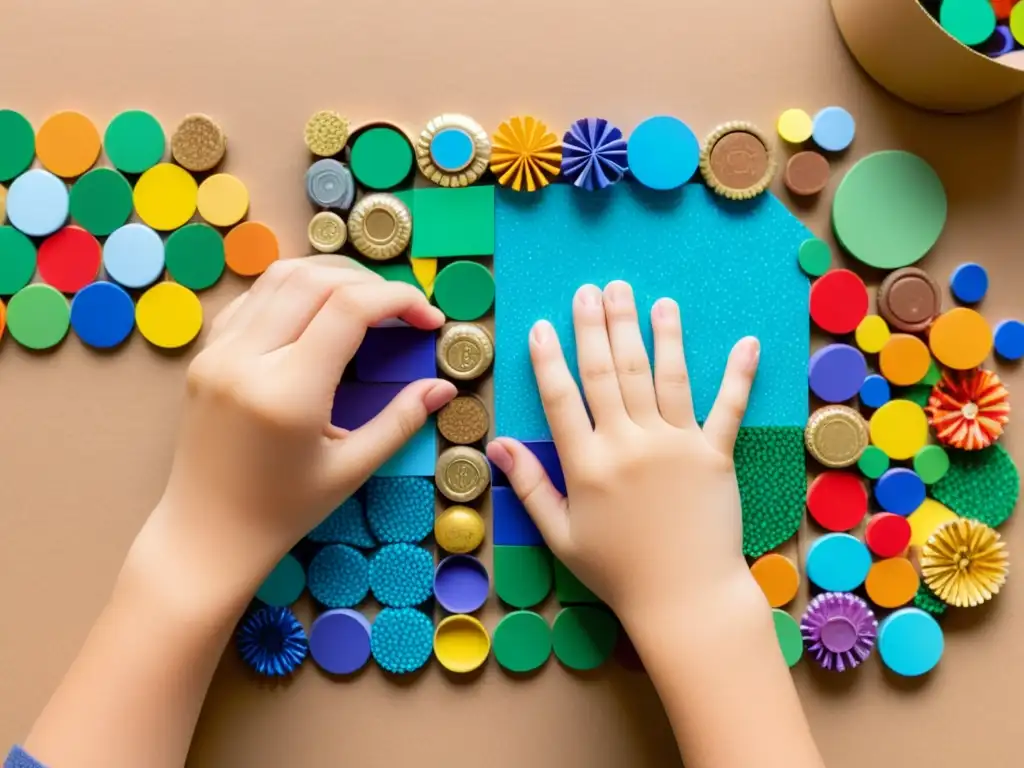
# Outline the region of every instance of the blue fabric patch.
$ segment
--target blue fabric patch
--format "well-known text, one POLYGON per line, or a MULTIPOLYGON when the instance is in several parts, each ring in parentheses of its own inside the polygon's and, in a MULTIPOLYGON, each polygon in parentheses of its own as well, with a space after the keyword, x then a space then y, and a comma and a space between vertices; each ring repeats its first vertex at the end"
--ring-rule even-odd
POLYGON ((44 765, 36 761, 19 747, 14 746, 5 760, 2 768, 46 768, 44 765))
POLYGON ((645 340, 651 349, 649 310, 656 299, 666 295, 680 302, 696 415, 705 420, 716 395, 730 348, 745 334, 759 337, 762 347, 761 363, 744 426, 804 426, 808 413, 806 371, 809 354, 808 280, 799 270, 796 256, 800 244, 812 235, 770 192, 745 202, 726 201, 699 184, 689 184, 674 192, 653 192, 635 184, 621 184, 599 193, 585 193, 566 185, 552 185, 541 194, 526 196, 501 189, 496 196, 496 320, 495 407, 498 434, 541 440, 552 438, 540 404, 528 352, 528 333, 535 321, 544 318, 553 323, 576 375, 575 348, 571 318, 571 299, 580 285, 590 282, 603 286, 615 278, 632 283, 641 314, 645 340))

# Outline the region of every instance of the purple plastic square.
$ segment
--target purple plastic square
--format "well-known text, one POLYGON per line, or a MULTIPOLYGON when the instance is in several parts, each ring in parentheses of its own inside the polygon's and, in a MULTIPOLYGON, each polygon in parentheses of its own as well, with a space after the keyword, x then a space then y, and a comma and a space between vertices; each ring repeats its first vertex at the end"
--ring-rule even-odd
MULTIPOLYGON (((556 449, 553 441, 524 441, 523 444, 537 456, 552 482, 561 493, 566 494, 566 487, 564 475, 556 449)), ((508 486, 509 482, 506 476, 492 463, 491 465, 493 482, 493 486, 508 486)))
POLYGON ((369 328, 356 356, 356 376, 363 382, 407 383, 426 378, 433 378, 437 376, 435 351, 436 333, 408 327, 393 328, 369 328))
POLYGON ((541 534, 511 487, 493 487, 492 492, 492 502, 494 519, 493 526, 493 544, 498 545, 541 546, 545 543, 541 534))
POLYGON ((405 384, 370 383, 346 382, 341 383, 336 391, 332 411, 331 423, 338 427, 350 430, 358 429, 382 411, 403 388, 405 384))

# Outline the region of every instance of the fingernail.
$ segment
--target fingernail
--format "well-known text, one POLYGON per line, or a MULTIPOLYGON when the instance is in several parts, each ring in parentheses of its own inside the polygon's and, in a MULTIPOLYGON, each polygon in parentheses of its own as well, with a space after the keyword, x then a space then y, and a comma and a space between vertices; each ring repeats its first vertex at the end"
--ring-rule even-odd
POLYGON ((612 281, 606 288, 607 297, 614 303, 619 304, 626 304, 632 300, 632 290, 628 283, 621 281, 612 281))
POLYGON ((430 413, 437 411, 453 399, 457 391, 456 387, 449 382, 443 381, 439 381, 430 389, 425 393, 423 401, 425 406, 430 413))
POLYGON ((497 466, 501 471, 507 475, 512 471, 514 462, 512 455, 505 446, 498 442, 491 442, 487 447, 486 453, 491 462, 497 466))
POLYGON ((755 369, 759 361, 760 351, 760 345, 758 339, 753 337, 749 337, 743 340, 743 348, 741 353, 743 356, 742 361, 745 369, 750 370, 755 369))
POLYGON ((536 345, 542 345, 550 341, 553 335, 553 328, 549 322, 545 320, 539 320, 532 328, 530 336, 532 342, 536 345))
POLYGON ((661 298, 654 304, 653 311, 655 318, 662 321, 675 321, 679 315, 679 311, 677 303, 673 300, 669 298, 661 298))
POLYGON ((581 306, 591 308, 600 306, 602 301, 600 289, 593 285, 585 285, 578 290, 577 296, 581 306))

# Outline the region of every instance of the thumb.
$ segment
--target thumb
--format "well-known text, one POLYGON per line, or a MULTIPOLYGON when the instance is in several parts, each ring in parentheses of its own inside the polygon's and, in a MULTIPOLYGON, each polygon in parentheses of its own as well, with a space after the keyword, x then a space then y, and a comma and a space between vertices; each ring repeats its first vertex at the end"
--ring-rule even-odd
POLYGON ((453 383, 438 379, 424 379, 408 385, 375 417, 337 442, 329 466, 331 481, 340 487, 351 487, 354 479, 359 485, 390 458, 424 426, 429 415, 440 409, 455 397, 457 390, 453 383))
POLYGON ((520 442, 509 438, 499 438, 487 445, 487 457, 506 474, 513 489, 523 504, 548 545, 557 555, 562 556, 570 541, 568 521, 568 506, 566 498, 555 488, 543 466, 534 454, 520 442))

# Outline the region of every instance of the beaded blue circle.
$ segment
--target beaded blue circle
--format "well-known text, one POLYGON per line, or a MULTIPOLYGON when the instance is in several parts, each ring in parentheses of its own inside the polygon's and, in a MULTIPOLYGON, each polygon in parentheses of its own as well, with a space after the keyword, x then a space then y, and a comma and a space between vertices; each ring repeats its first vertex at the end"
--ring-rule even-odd
POLYGON ((369 567, 370 587, 376 599, 383 605, 396 608, 417 606, 431 597, 433 590, 433 580, 434 564, 432 555, 428 550, 415 545, 401 543, 384 546, 372 557, 369 567))
POLYGON ((366 596, 369 590, 369 570, 366 556, 350 546, 337 544, 324 547, 310 562, 307 575, 307 582, 310 593, 320 603, 329 608, 350 608, 361 602, 366 596))
POLYGON ((236 645, 243 661, 258 674, 270 677, 280 677, 289 675, 303 662, 308 652, 308 643, 304 629, 290 609, 281 607, 265 607, 251 613, 243 619, 236 632, 236 645))
POLYGON ((418 543, 429 535, 433 527, 435 503, 434 485, 429 478, 407 476, 403 477, 375 477, 370 479, 366 486, 366 513, 371 532, 382 543, 418 543))
POLYGON ((332 543, 347 544, 363 549, 371 549, 377 546, 377 542, 369 530, 363 505, 357 496, 348 498, 306 536, 309 540, 319 543, 332 543))
POLYGON ((418 670, 428 662, 432 654, 434 626, 430 618, 423 613, 413 608, 384 608, 378 615, 372 626, 371 637, 371 652, 378 665, 386 671, 395 674, 406 674, 418 670))

